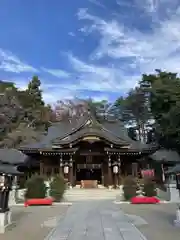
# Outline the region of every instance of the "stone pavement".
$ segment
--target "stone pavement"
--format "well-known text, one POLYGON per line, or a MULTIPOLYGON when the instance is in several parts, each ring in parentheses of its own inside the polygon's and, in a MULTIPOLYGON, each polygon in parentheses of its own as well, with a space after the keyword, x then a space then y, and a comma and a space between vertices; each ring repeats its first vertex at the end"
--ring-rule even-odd
POLYGON ((56 205, 54 206, 39 206, 29 207, 25 208, 21 206, 12 207, 12 212, 13 222, 12 226, 9 226, 5 234, 0 234, 0 240, 43 240, 48 234, 57 224, 58 220, 61 218, 63 218, 67 211, 68 207, 69 206, 63 205, 56 205))
POLYGON ((166 204, 148 205, 142 205, 120 204, 119 207, 120 208, 126 213, 131 215, 136 216, 136 221, 134 223, 141 232, 146 236, 148 240, 179 240, 180 238, 180 228, 174 226, 174 221, 177 208, 177 204, 169 203, 164 203, 166 204), (144 220, 144 224, 141 220, 141 222, 137 221, 137 216, 144 220))
POLYGON ((130 222, 128 218, 120 208, 119 206, 112 203, 108 201, 89 201, 83 202, 74 203, 68 210, 65 218, 59 221, 56 228, 44 239, 46 240, 107 240, 147 240, 135 226, 130 222))

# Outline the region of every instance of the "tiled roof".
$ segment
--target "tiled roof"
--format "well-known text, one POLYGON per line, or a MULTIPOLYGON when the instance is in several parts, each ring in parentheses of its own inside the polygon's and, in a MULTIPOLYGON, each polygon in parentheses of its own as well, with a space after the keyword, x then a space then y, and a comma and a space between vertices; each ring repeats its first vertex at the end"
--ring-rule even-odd
POLYGON ((163 162, 174 162, 178 163, 179 162, 180 164, 180 154, 179 156, 178 152, 172 150, 164 149, 160 149, 156 151, 156 152, 151 155, 150 154, 150 158, 156 161, 163 162))
POLYGON ((38 143, 24 146, 20 147, 20 150, 29 149, 47 148, 51 148, 53 144, 58 144, 63 146, 63 144, 67 144, 71 143, 75 141, 79 138, 89 135, 96 135, 105 139, 117 145, 126 145, 130 144, 135 149, 140 150, 150 147, 149 145, 143 144, 137 141, 132 140, 128 135, 127 130, 122 122, 118 120, 112 122, 105 120, 102 122, 98 122, 93 114, 88 112, 78 119, 74 118, 70 121, 63 121, 59 123, 53 125, 49 128, 46 136, 38 143), (88 124, 89 121, 92 124, 88 124))
POLYGON ((19 172, 15 166, 12 166, 8 164, 0 164, 0 173, 8 174, 13 175, 20 175, 24 173, 19 172))
POLYGON ((26 155, 19 151, 15 149, 10 149, 2 148, 4 149, 0 149, 0 163, 6 163, 12 165, 14 165, 26 162, 27 159, 28 161, 28 157, 26 155))
POLYGON ((180 173, 180 164, 175 165, 177 166, 171 167, 167 172, 166 170, 166 174, 173 174, 180 173))

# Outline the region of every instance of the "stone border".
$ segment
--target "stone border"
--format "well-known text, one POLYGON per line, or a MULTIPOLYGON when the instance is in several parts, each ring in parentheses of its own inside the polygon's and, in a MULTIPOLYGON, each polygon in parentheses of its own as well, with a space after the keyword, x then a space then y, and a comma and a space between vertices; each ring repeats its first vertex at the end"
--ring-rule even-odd
MULTIPOLYGON (((71 206, 72 204, 72 202, 55 202, 51 205, 47 205, 50 206, 54 206, 52 205, 56 206, 59 205, 64 205, 71 206)), ((24 206, 24 203, 18 203, 14 205, 12 206, 24 206)), ((42 206, 43 206, 43 205, 42 204, 42 206)), ((45 205, 44 204, 44 206, 45 206, 45 205)))
MULTIPOLYGON (((114 204, 131 204, 131 202, 127 201, 113 201, 114 204)), ((172 203, 169 201, 161 201, 158 203, 156 203, 157 205, 163 203, 172 203)), ((135 204, 133 205, 137 205, 139 204, 135 204)), ((144 203, 140 204, 143 205, 143 204, 144 203)), ((147 203, 146 205, 148 205, 147 203)), ((154 203, 154 205, 155 205, 155 204, 154 203)))

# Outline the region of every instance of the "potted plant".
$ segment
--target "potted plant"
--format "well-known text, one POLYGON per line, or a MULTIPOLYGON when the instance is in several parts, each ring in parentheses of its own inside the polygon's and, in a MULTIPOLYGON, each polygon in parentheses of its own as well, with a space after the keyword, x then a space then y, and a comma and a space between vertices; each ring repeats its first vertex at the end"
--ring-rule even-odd
POLYGON ((26 185, 25 183, 26 187, 25 197, 26 201, 27 199, 31 199, 35 198, 38 199, 45 198, 46 194, 46 186, 44 182, 44 178, 40 176, 36 176, 38 175, 34 176, 27 180, 26 185))
POLYGON ((151 179, 144 179, 144 183, 143 190, 144 195, 148 197, 153 197, 157 195, 156 189, 156 185, 154 181, 151 179))
POLYGON ((123 187, 124 199, 127 201, 132 200, 130 199, 134 197, 138 194, 136 194, 137 188, 138 188, 137 183, 135 178, 131 176, 127 176, 126 178, 125 176, 123 183, 123 187))
POLYGON ((50 195, 54 200, 54 201, 58 202, 61 201, 61 200, 63 197, 65 190, 66 187, 65 182, 63 177, 59 175, 58 175, 56 176, 55 176, 50 184, 50 195))

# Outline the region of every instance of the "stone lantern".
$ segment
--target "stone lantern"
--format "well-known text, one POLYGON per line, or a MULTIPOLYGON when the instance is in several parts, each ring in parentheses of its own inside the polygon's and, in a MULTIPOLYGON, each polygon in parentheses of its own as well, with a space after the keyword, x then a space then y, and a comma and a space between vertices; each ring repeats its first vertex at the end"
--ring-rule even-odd
POLYGON ((1 165, 0 166, 0 233, 4 233, 7 226, 11 224, 11 211, 9 207, 9 199, 10 193, 12 190, 13 181, 13 177, 18 175, 21 174, 21 173, 16 170, 15 167, 9 165, 3 164, 1 165))

